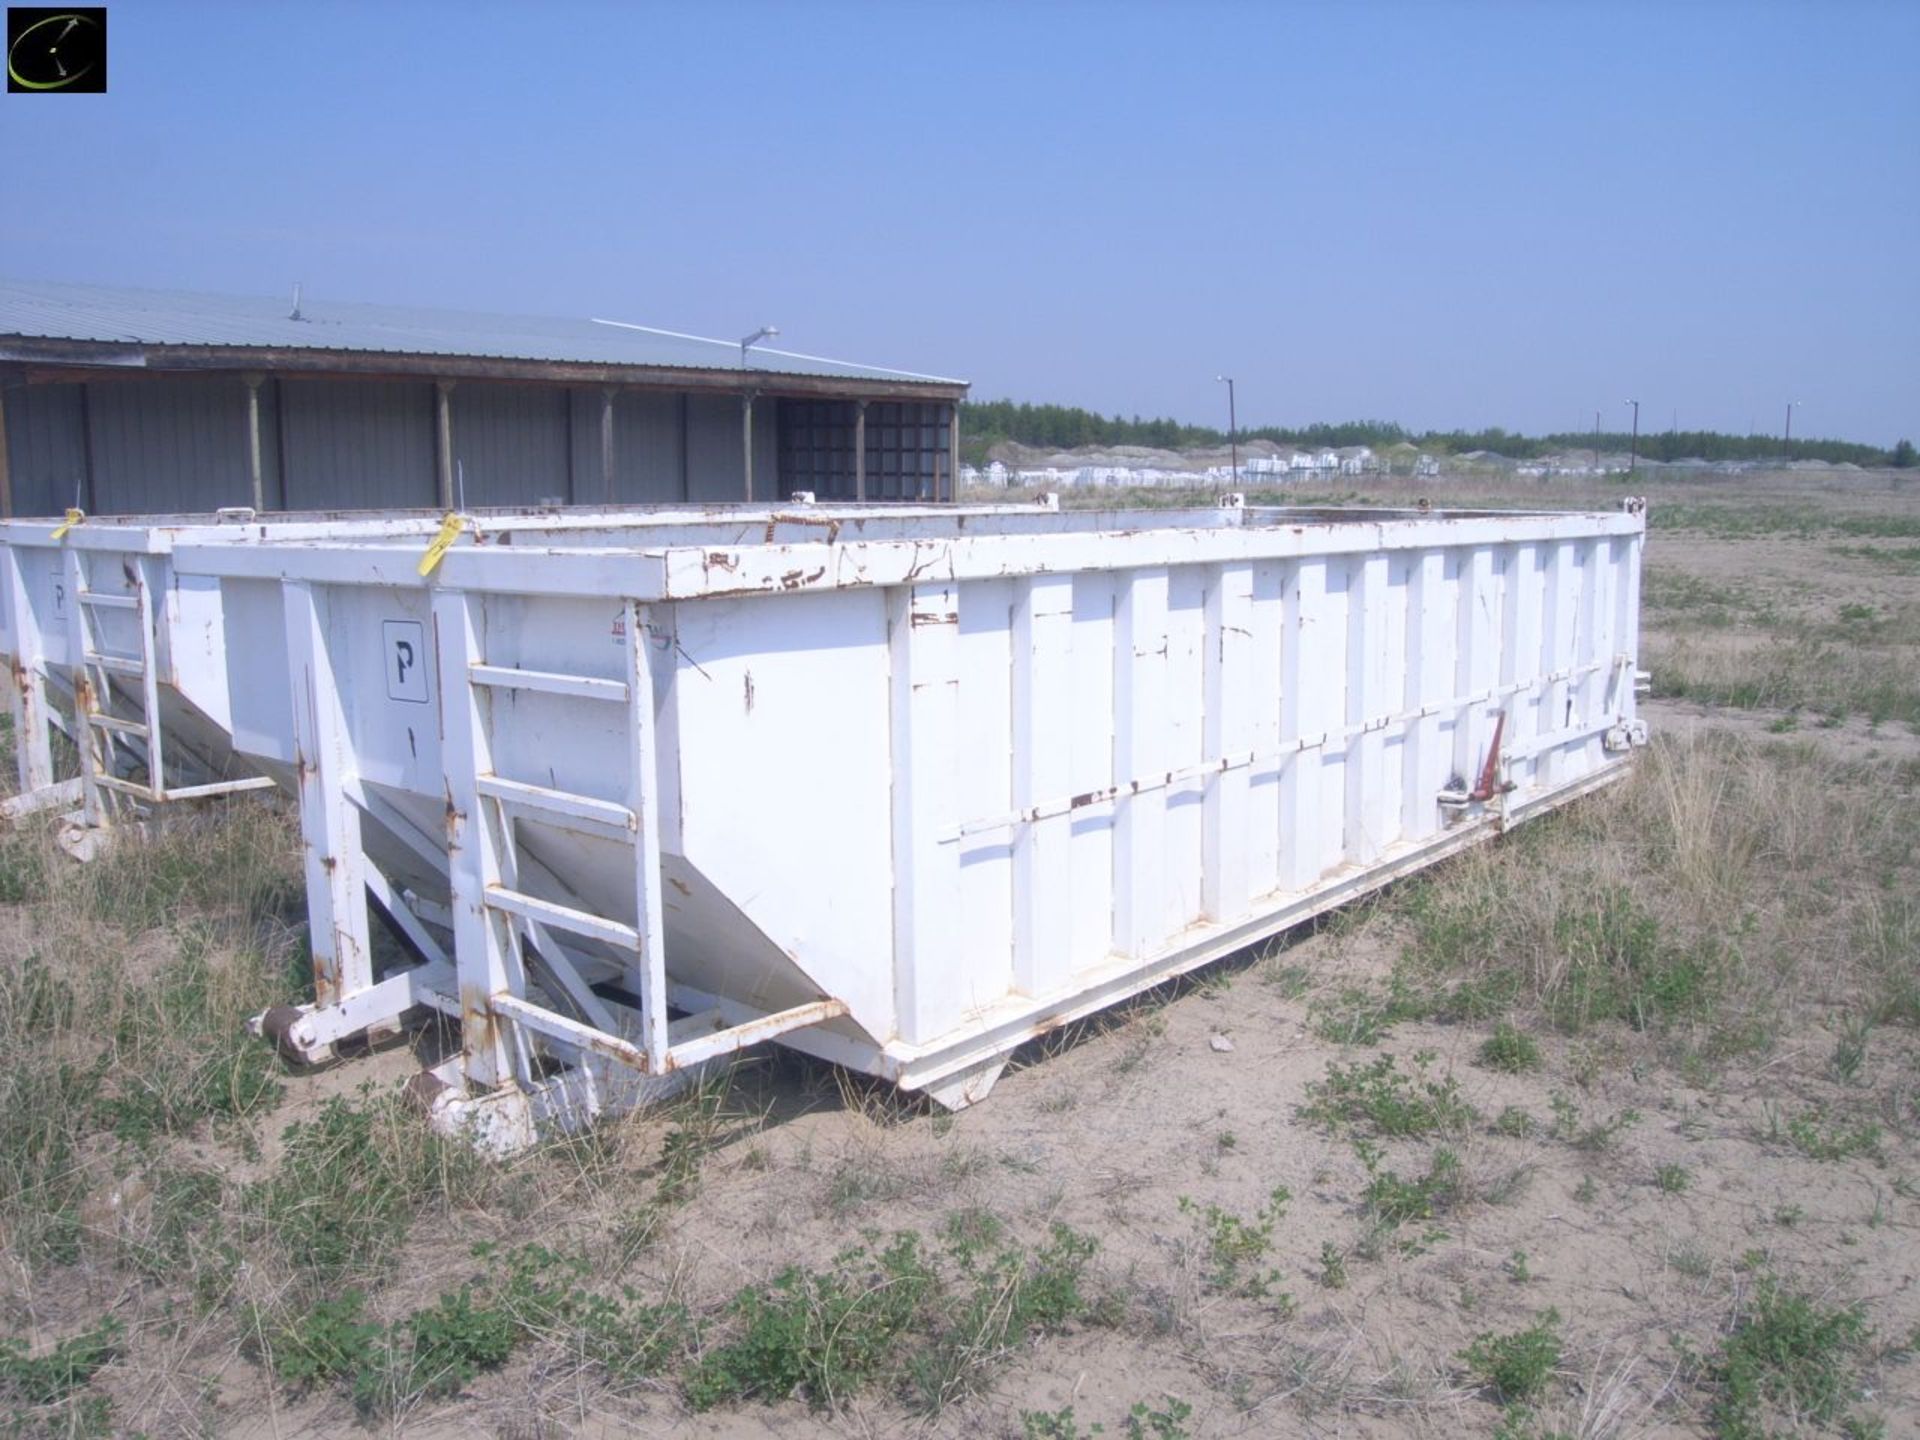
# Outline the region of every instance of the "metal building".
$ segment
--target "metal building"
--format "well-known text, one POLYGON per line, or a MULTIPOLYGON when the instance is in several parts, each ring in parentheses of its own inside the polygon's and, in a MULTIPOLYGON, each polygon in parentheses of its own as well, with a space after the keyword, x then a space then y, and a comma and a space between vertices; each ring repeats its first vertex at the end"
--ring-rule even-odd
POLYGON ((823 499, 950 499, 957 470, 957 410, 966 382, 837 361, 739 341, 713 340, 608 320, 512 316, 283 297, 274 299, 0 280, 0 515, 187 513, 240 505, 266 510, 765 500, 808 489, 823 499))

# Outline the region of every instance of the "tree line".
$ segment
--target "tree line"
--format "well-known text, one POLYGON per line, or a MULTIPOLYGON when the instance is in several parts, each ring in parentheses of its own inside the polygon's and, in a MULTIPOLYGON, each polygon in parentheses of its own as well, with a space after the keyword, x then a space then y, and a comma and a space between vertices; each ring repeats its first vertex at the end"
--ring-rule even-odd
MULTIPOLYGON (((1005 440, 1050 450, 1127 445, 1176 450, 1225 445, 1229 438, 1224 430, 1162 418, 1107 416, 1076 407, 996 400, 961 405, 962 458, 983 465, 992 446, 1005 440)), ((1295 427, 1248 427, 1237 432, 1241 440, 1262 440, 1304 448, 1368 446, 1378 449, 1405 441, 1437 456, 1487 450, 1520 461, 1558 452, 1592 450, 1626 453, 1633 439, 1628 431, 1564 432, 1531 437, 1495 427, 1478 431, 1411 431, 1391 421, 1355 420, 1295 427)), ((1653 460, 1755 461, 1812 460, 1868 466, 1912 467, 1916 462, 1915 447, 1905 439, 1891 449, 1837 440, 1733 435, 1709 431, 1660 431, 1639 434, 1638 454, 1653 460)))

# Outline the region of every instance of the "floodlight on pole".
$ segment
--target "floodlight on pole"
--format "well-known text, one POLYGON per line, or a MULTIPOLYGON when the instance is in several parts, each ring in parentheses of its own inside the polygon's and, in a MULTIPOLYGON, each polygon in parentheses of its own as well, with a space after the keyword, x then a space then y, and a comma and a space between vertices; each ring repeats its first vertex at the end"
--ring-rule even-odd
POLYGON ((742 368, 746 367, 750 348, 766 339, 777 337, 780 332, 776 326, 763 326, 752 334, 742 339, 740 343, 741 361, 742 368))

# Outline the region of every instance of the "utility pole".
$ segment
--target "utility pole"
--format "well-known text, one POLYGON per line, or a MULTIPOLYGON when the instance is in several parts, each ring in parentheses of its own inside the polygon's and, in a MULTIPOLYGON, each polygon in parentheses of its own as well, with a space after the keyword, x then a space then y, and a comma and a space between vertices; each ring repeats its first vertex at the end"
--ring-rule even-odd
POLYGON ((1632 434, 1630 442, 1630 459, 1629 474, 1634 473, 1637 467, 1637 438, 1640 403, 1636 398, 1622 402, 1631 406, 1633 411, 1632 428, 1632 434))
POLYGON ((1601 473, 1600 448, 1601 444, 1600 437, 1601 411, 1596 409, 1594 417, 1594 467, 1596 475, 1601 473))
POLYGON ((1800 402, 1796 401, 1789 401, 1786 408, 1785 443, 1790 458, 1792 414, 1794 409, 1800 402))
POLYGON ((1226 384, 1229 392, 1229 413, 1230 417, 1229 434, 1232 459, 1233 480, 1237 489, 1239 482, 1239 472, 1237 450, 1237 420, 1235 400, 1235 380, 1231 377, 1220 375, 1215 379, 1226 384))

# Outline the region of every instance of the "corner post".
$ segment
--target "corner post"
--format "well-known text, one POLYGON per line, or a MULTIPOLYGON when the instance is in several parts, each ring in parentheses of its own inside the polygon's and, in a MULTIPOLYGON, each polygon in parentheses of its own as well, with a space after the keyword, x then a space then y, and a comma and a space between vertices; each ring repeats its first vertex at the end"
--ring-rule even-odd
POLYGON ((331 1005, 373 985, 366 890, 366 861, 361 845, 359 814, 346 790, 353 774, 352 746, 327 639, 325 598, 305 582, 291 581, 283 586, 286 638, 292 689, 292 713, 316 1005, 331 1005))

